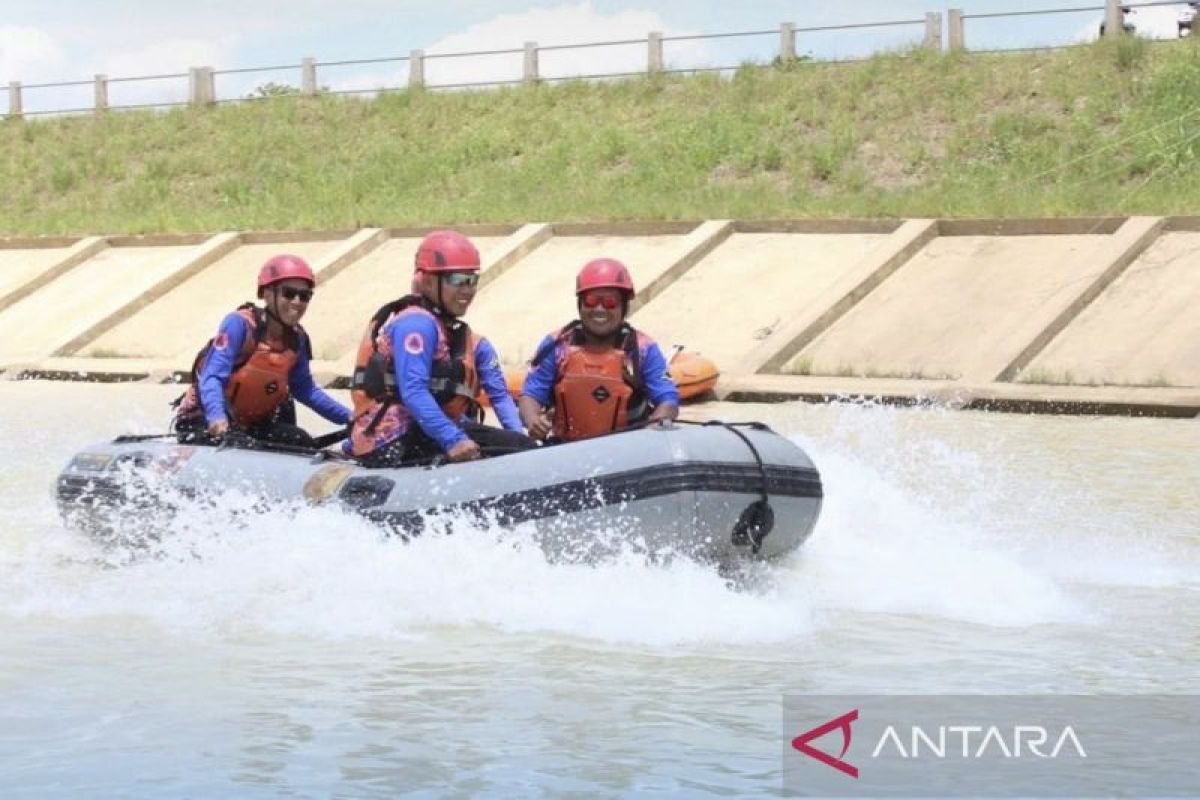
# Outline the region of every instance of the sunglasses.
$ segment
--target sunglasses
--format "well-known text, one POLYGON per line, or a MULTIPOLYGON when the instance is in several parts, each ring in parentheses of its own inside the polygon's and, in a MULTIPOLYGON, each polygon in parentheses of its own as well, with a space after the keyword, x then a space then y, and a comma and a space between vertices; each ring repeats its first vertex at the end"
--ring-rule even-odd
POLYGON ((446 285, 453 288, 475 287, 478 283, 480 277, 478 273, 465 273, 454 272, 441 275, 446 285))
POLYGON ((283 287, 278 290, 281 297, 286 300, 292 300, 298 298, 304 303, 308 303, 313 297, 313 290, 309 289, 299 289, 292 287, 283 287))
POLYGON ((611 310, 615 309, 620 305, 621 301, 619 297, 613 294, 609 294, 590 293, 583 295, 581 303, 588 308, 594 308, 601 305, 605 310, 611 310))

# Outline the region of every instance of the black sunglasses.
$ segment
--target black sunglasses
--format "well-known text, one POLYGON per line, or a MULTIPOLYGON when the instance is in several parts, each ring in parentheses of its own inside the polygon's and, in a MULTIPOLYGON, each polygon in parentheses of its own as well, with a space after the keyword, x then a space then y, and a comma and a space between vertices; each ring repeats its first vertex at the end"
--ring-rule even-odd
POLYGON ((443 274, 442 276, 447 286, 454 288, 473 287, 477 285, 480 277, 478 273, 469 273, 453 272, 443 274))
POLYGON ((298 289, 294 287, 281 287, 279 291, 282 298, 286 300, 292 300, 298 298, 304 303, 308 303, 312 298, 313 294, 313 290, 309 289, 298 289))

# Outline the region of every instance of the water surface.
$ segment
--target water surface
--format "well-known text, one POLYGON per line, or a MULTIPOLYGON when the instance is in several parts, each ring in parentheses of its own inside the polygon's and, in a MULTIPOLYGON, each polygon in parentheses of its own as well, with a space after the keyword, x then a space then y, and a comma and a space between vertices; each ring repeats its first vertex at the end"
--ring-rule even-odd
POLYGON ((159 386, 0 382, 0 436, 7 454, 0 468, 0 769, 4 797, 354 796, 438 795, 553 796, 569 793, 758 796, 780 792, 781 698, 784 693, 1139 693, 1200 691, 1200 421, 1027 416, 865 406, 712 405, 698 414, 765 421, 806 447, 823 473, 827 502, 812 541, 793 558, 765 572, 752 590, 738 589, 704 566, 683 562, 651 567, 634 555, 593 566, 548 564, 537 549, 486 530, 399 545, 360 520, 327 508, 256 515, 247 527, 232 528, 217 518, 192 520, 157 557, 119 566, 59 523, 51 492, 55 474, 82 444, 124 432, 161 431, 177 388, 159 386))

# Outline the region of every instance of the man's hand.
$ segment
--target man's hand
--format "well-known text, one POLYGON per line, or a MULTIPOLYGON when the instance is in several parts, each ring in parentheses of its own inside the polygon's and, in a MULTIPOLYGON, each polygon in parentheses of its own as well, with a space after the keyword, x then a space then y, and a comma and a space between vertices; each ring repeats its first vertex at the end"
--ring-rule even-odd
POLYGON ((209 424, 207 428, 207 433, 214 438, 221 438, 229 431, 229 424, 227 420, 219 420, 209 424))
POLYGON ((474 441, 470 439, 466 439, 456 444, 450 448, 446 455, 448 461, 453 462, 459 462, 473 460, 477 459, 481 457, 481 451, 479 445, 474 441))
POLYGON ((672 403, 662 403, 653 410, 646 422, 647 427, 657 423, 660 424, 665 424, 677 418, 679 414, 679 407, 672 403))
POLYGON ((553 426, 553 422, 550 416, 544 412, 540 412, 527 423, 527 431, 529 436, 536 440, 544 440, 551 433, 553 426))
POLYGON ((552 416, 535 399, 527 395, 521 395, 518 399, 518 409, 521 421, 530 437, 536 440, 544 440, 550 433, 553 427, 552 416))

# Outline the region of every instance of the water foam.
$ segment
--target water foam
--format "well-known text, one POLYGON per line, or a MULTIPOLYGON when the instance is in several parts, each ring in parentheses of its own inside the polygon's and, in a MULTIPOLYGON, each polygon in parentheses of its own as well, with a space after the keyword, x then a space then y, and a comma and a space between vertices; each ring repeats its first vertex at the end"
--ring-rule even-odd
MULTIPOLYGON (((818 604, 826 608, 925 615, 991 625, 1100 622, 1105 616, 1080 587, 1195 587, 1200 548, 1159 531, 1141 528, 1113 510, 1078 470, 1057 471, 1044 464, 1055 459, 1055 446, 1030 435, 1027 426, 1043 424, 1043 419, 957 412, 937 409, 907 410, 868 405, 846 407, 816 445, 800 442, 818 454, 826 486, 826 503, 816 535, 802 553, 818 604), (953 441, 946 431, 971 434, 967 441, 953 441)), ((1109 425, 1111 420, 1091 421, 1093 425, 1109 425)), ((1144 509, 1135 518, 1145 521, 1144 509)))
MULTIPOLYGON (((133 617, 172 629, 311 636, 326 638, 364 636, 401 639, 421 636, 443 626, 481 626, 513 632, 537 632, 656 645, 687 641, 775 640, 804 633, 805 621, 761 593, 738 591, 710 567, 681 559, 653 566, 632 550, 597 564, 555 564, 523 534, 478 529, 457 520, 450 535, 419 537, 406 544, 388 538, 361 519, 334 509, 304 508, 245 517, 235 529, 226 522, 196 520, 176 532, 153 554, 113 568, 110 563, 127 561, 124 554, 109 554, 109 567, 90 561, 61 561, 64 555, 79 556, 74 545, 47 559, 48 551, 38 558, 43 568, 27 574, 22 588, 8 581, 6 607, 23 615, 49 614, 66 617, 133 617), (745 627, 747 617, 759 621, 755 627, 745 627)), ((64 544, 63 539, 42 548, 49 551, 64 544)))

